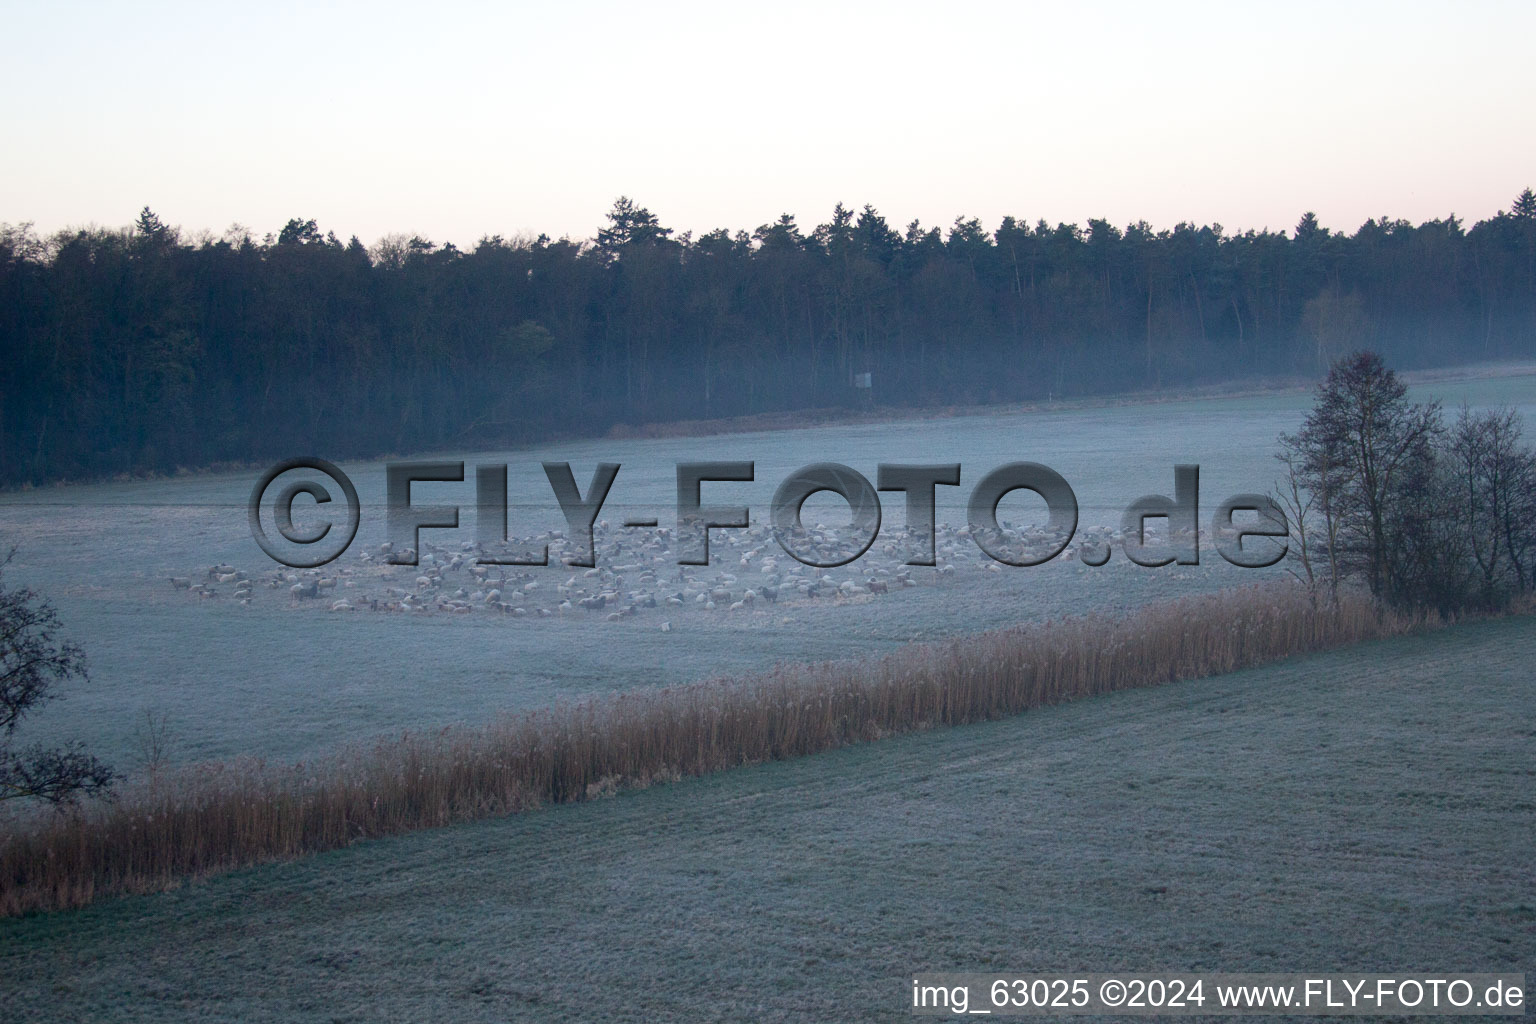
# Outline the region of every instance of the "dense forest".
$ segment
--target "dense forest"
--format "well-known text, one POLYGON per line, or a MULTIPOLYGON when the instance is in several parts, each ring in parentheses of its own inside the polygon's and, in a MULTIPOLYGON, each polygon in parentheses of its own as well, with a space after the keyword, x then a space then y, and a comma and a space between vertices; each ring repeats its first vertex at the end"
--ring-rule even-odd
POLYGON ((1023 223, 1008 217, 993 231, 961 217, 947 232, 913 223, 897 231, 873 209, 836 208, 828 222, 804 231, 789 214, 751 231, 678 234, 628 198, 618 199, 594 240, 483 238, 471 251, 395 235, 366 248, 299 218, 261 241, 239 227, 220 237, 185 237, 146 208, 132 228, 75 230, 40 239, 26 226, 0 228, 0 485, 147 472, 312 453, 345 457, 602 433, 616 425, 842 406, 911 406, 1058 397, 1247 377, 1322 373, 1342 352, 1370 346, 1399 368, 1536 355, 1536 198, 1528 188, 1508 210, 1482 222, 1369 220, 1351 235, 1330 231, 1307 213, 1292 232, 1226 233, 1222 227, 1023 223))

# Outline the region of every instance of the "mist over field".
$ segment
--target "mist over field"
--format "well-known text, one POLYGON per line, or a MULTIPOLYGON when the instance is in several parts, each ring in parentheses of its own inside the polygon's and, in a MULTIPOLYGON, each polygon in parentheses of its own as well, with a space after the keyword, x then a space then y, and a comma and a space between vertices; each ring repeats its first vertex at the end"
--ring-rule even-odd
MULTIPOLYGON (((139 758, 147 715, 163 717, 172 738, 166 755, 179 762, 247 754, 293 761, 400 730, 468 722, 576 698, 766 668, 780 661, 819 661, 885 653, 908 641, 963 635, 1014 623, 1108 610, 1278 577, 1284 569, 1237 570, 1205 543, 1200 566, 1136 567, 1119 553, 1102 569, 1064 558, 1036 567, 995 566, 973 541, 952 539, 936 567, 907 566, 883 547, 902 538, 905 515, 901 494, 882 495, 884 520, 876 547, 849 566, 804 573, 863 583, 879 572, 909 572, 918 586, 854 599, 793 599, 737 611, 660 605, 618 622, 580 609, 542 619, 536 611, 559 606, 558 586, 585 571, 556 564, 519 570, 536 588, 520 599, 530 616, 328 612, 332 600, 296 602, 283 587, 257 586, 248 606, 235 599, 236 584, 211 584, 208 568, 223 563, 258 574, 275 568, 251 538, 245 507, 256 470, 149 481, 46 488, 3 495, 0 532, 21 547, 10 573, 52 596, 72 633, 88 639, 93 677, 23 729, 26 739, 78 738, 129 767, 139 758), (172 577, 196 577, 220 594, 205 600, 172 587, 172 577)), ((676 520, 676 463, 728 459, 755 460, 755 482, 707 484, 706 501, 747 505, 757 526, 766 524, 773 490, 793 471, 812 462, 842 461, 873 479, 877 462, 961 462, 961 486, 937 489, 939 523, 962 527, 969 490, 983 474, 1009 461, 1036 460, 1063 474, 1078 495, 1080 527, 1118 527, 1123 509, 1144 494, 1171 493, 1176 462, 1201 466, 1201 528, 1227 495, 1272 489, 1279 474, 1273 439, 1297 426, 1311 396, 1301 388, 1254 395, 1127 401, 705 437, 573 441, 520 449, 441 453, 470 466, 465 484, 416 484, 412 503, 461 505, 460 529, 422 531, 423 541, 455 552, 475 538, 474 464, 508 464, 511 532, 528 537, 567 527, 539 463, 569 460, 581 485, 599 460, 622 464, 601 519, 615 525, 631 515, 656 516, 664 528, 676 520)), ((344 463, 365 505, 358 538, 332 568, 354 573, 331 597, 382 596, 388 584, 415 590, 419 568, 401 567, 386 579, 356 556, 386 540, 382 463, 344 463)), ((1536 413, 1536 371, 1518 366, 1441 373, 1415 387, 1415 398, 1536 413)), ((716 530, 710 566, 685 569, 706 581, 731 573, 736 597, 763 580, 762 558, 795 565, 770 537, 733 545, 743 531, 716 530)), ((1026 491, 1005 498, 998 517, 1021 525, 1044 522, 1044 503, 1026 491)), ((834 495, 807 502, 805 521, 846 525, 849 507, 834 495)), ((679 591, 677 552, 668 553, 647 589, 664 596, 679 591)), ((601 550, 598 567, 611 570, 635 558, 601 550)), ((446 589, 474 583, 466 567, 446 589)), ((636 534, 613 527, 599 535, 636 534)))

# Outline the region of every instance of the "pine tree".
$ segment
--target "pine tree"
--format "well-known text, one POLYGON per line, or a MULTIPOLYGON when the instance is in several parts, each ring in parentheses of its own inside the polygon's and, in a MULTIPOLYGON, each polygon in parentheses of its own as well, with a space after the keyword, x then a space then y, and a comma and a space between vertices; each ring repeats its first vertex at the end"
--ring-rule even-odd
POLYGON ((1511 212, 1514 217, 1529 220, 1536 220, 1536 195, 1528 186, 1514 201, 1511 212))

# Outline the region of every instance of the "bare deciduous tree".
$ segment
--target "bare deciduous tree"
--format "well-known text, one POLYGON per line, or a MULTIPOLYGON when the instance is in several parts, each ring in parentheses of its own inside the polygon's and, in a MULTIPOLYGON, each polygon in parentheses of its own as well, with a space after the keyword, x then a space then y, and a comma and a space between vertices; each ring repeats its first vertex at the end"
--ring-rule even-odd
POLYGON ((1282 450, 1276 457, 1286 469, 1272 496, 1285 514, 1289 529, 1286 571, 1306 587, 1312 606, 1317 607, 1319 590, 1324 584, 1319 577, 1326 571, 1329 596, 1332 600, 1337 598, 1337 574, 1334 560, 1328 556, 1332 545, 1320 552, 1315 545, 1313 524, 1319 514, 1325 519, 1324 542, 1333 536, 1331 517, 1327 516, 1325 496, 1309 486, 1300 453, 1282 437, 1282 450))
POLYGON ((1335 601, 1341 577, 1361 576, 1376 596, 1395 605, 1434 607, 1446 613, 1475 604, 1492 608, 1528 587, 1536 541, 1536 455, 1520 446, 1521 417, 1510 409, 1475 413, 1464 407, 1453 429, 1443 427, 1438 404, 1409 404, 1405 387, 1374 353, 1358 353, 1337 362, 1318 391, 1317 402, 1297 434, 1281 435, 1278 458, 1286 470, 1275 495, 1292 520, 1291 570, 1316 595, 1325 578, 1335 601))
POLYGON ((1337 361, 1317 391, 1317 402, 1297 434, 1282 438, 1282 444, 1295 453, 1309 488, 1321 495, 1333 539, 1331 554, 1341 573, 1361 573, 1376 596, 1394 600, 1396 587, 1391 558, 1392 507, 1410 469, 1425 460, 1442 429, 1439 404, 1409 404, 1405 386, 1374 352, 1359 352, 1337 361))
MULTIPOLYGON (((77 745, 50 749, 37 746, 17 750, 12 742, 17 725, 28 714, 56 696, 55 685, 68 679, 87 677, 83 651, 75 644, 58 637, 59 621, 53 606, 27 587, 8 589, 0 584, 0 800, 31 798, 55 804, 66 802, 83 793, 98 793, 109 789, 117 774, 77 745)), ((12 560, 14 549, 0 563, 0 571, 12 560)))

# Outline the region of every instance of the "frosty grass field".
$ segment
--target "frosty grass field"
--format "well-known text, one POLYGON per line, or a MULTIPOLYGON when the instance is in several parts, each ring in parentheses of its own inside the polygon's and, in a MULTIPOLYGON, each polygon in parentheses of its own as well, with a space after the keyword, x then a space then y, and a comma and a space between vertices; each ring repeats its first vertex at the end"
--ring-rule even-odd
POLYGON ((386 840, 72 912, 0 921, 0 970, 9 981, 11 1020, 463 1021, 904 1020, 912 970, 1528 970, 1536 958, 1534 733, 1536 636, 1528 619, 1506 619, 1297 659, 1277 666, 1060 705, 993 723, 932 731, 528 814, 386 840))
MULTIPOLYGON (((88 650, 93 676, 35 719, 22 740, 76 738, 128 770, 139 764, 146 712, 165 719, 171 762, 253 755, 289 761, 400 730, 486 720, 500 711, 540 707, 564 699, 761 668, 782 660, 822 660, 889 651, 899 644, 1094 609, 1111 609, 1260 579, 1264 572, 1230 569, 1207 545, 1198 566, 1143 569, 1116 558, 1104 569, 1065 562, 985 573, 986 557, 967 543, 953 575, 914 567, 921 586, 853 603, 821 600, 681 617, 673 633, 660 632, 663 610, 616 622, 584 613, 546 618, 324 612, 313 603, 298 608, 282 591, 259 591, 250 608, 228 600, 198 601, 168 581, 225 561, 256 574, 274 567, 250 538, 244 505, 259 470, 167 480, 48 488, 0 495, 0 538, 21 547, 6 579, 38 587, 56 603, 68 630, 88 650)), ((698 438, 582 441, 512 451, 439 453, 448 458, 509 464, 513 532, 529 534, 565 526, 538 463, 569 460, 582 487, 598 460, 623 464, 603 515, 614 522, 638 513, 673 521, 676 462, 716 459, 755 459, 756 483, 712 485, 704 500, 748 504, 755 523, 765 522, 772 491, 791 470, 815 461, 844 461, 873 479, 878 462, 958 461, 964 466, 961 488, 940 488, 940 521, 961 522, 970 485, 1004 461, 1040 461, 1063 474, 1078 494, 1082 525, 1115 525, 1124 506, 1144 493, 1171 493, 1174 463, 1200 464, 1202 521, 1230 493, 1267 489, 1274 481, 1274 437, 1297 424, 1311 397, 1300 389, 1259 395, 1068 407, 698 438)), ((1521 366, 1441 375, 1416 387, 1415 397, 1481 406, 1513 404, 1536 429, 1536 372, 1521 366)), ((336 566, 355 565, 355 553, 384 539, 382 463, 346 464, 366 505, 358 540, 336 566)), ((425 532, 424 538, 452 546, 474 537, 473 482, 417 486, 414 500, 463 505, 460 530, 425 532)), ((1000 516, 1020 522, 1044 521, 1038 501, 1022 492, 1004 500, 1000 516)), ((824 494, 807 504, 807 520, 847 521, 846 506, 824 494)), ((900 495, 886 494, 882 539, 899 536, 905 517, 900 495)), ((894 562, 871 554, 833 576, 854 579, 894 562)), ((532 570, 547 594, 572 574, 566 566, 532 570)), ((736 569, 717 562, 708 573, 736 569)))

